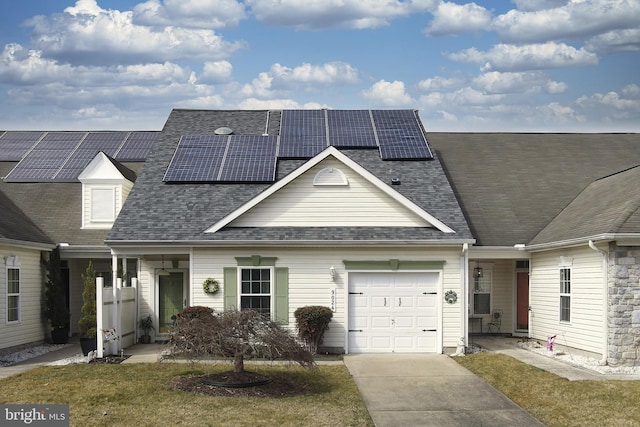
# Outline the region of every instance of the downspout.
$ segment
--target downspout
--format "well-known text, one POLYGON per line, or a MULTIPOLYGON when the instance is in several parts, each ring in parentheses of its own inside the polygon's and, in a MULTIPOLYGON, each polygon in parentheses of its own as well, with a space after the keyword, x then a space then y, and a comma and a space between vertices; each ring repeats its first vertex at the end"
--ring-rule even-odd
POLYGON ((608 353, 608 308, 609 304, 608 297, 608 252, 604 250, 599 249, 592 240, 589 240, 588 244, 591 249, 602 254, 603 263, 602 267, 603 273, 603 280, 604 284, 603 288, 604 292, 603 299, 604 311, 604 333, 603 352, 603 356, 599 363, 601 365, 607 365, 608 353))
POLYGON ((468 317, 469 311, 467 306, 468 284, 468 250, 469 246, 468 243, 464 243, 462 247, 461 258, 462 267, 461 268, 461 276, 462 291, 460 296, 460 300, 462 313, 461 319, 462 319, 461 329, 462 333, 462 339, 464 340, 465 346, 468 344, 468 317))

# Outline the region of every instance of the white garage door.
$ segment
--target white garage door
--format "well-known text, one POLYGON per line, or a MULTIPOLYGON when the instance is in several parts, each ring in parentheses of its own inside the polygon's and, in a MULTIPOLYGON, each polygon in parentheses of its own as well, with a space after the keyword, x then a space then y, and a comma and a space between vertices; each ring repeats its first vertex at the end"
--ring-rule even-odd
POLYGON ((378 352, 436 352, 438 348, 437 341, 437 330, 438 320, 437 297, 438 273, 350 273, 349 278, 349 353, 378 352))

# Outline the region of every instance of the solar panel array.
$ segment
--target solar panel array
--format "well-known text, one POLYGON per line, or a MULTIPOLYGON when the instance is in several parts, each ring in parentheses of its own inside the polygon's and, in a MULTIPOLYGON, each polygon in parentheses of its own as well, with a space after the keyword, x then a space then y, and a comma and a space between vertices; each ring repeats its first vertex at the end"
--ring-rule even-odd
POLYGON ((311 158, 330 145, 339 148, 379 148, 382 160, 430 159, 433 157, 416 113, 412 110, 283 110, 281 121, 279 158, 311 158))
POLYGON ((126 161, 137 162, 145 161, 153 145, 159 136, 161 132, 122 132, 118 131, 94 132, 73 131, 69 132, 38 132, 9 131, 0 137, 0 161, 20 161, 4 180, 10 182, 76 182, 79 175, 97 154, 101 151, 119 161, 126 161))
POLYGON ((233 135, 228 136, 208 135, 183 135, 164 176, 164 182, 271 182, 275 180, 277 142, 277 136, 255 136, 233 135))
POLYGON ((20 161, 39 140, 46 133, 41 131, 6 131, 0 138, 0 161, 20 161))

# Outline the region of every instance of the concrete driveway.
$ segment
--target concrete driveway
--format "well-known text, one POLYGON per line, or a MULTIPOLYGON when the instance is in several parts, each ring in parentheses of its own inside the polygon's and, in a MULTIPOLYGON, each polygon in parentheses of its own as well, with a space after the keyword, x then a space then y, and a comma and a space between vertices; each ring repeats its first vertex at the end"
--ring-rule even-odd
POLYGON ((508 426, 544 426, 540 422, 527 413, 501 393, 447 356, 431 354, 362 354, 364 355, 345 355, 344 362, 355 381, 363 397, 370 414, 377 427, 442 426, 489 426, 493 427, 508 426))

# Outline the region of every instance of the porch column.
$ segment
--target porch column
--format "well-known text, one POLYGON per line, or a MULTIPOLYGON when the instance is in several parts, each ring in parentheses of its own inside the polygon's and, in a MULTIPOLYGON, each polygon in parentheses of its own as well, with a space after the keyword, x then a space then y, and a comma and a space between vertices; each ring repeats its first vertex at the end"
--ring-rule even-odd
MULTIPOLYGON (((118 260, 117 255, 112 253, 112 289, 113 295, 112 318, 112 325, 111 327, 116 329, 116 334, 120 333, 118 325, 119 323, 119 314, 118 316, 119 308, 119 293, 117 272, 118 268, 118 260)), ((117 339, 110 343, 111 350, 111 354, 118 354, 119 350, 119 341, 121 341, 117 339)))
POLYGON ((103 314, 104 304, 103 300, 104 282, 104 277, 96 277, 96 319, 97 329, 96 333, 97 351, 97 358, 104 358, 103 338, 104 320, 103 314))

